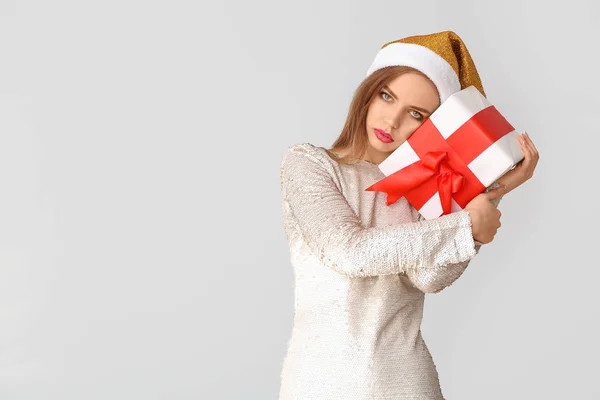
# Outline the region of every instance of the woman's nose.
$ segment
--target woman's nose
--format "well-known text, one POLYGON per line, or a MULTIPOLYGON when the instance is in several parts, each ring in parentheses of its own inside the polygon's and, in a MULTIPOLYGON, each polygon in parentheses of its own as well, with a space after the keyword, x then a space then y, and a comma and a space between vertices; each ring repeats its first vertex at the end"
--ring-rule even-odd
POLYGON ((399 111, 394 114, 388 114, 384 120, 384 121, 388 126, 394 129, 397 129, 400 124, 402 113, 403 112, 399 111))

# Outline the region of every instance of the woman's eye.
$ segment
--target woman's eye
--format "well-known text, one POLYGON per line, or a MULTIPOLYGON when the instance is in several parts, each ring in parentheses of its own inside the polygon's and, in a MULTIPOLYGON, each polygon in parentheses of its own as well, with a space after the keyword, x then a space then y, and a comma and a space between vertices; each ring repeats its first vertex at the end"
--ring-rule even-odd
POLYGON ((388 98, 391 99, 391 96, 385 92, 381 92, 381 97, 386 101, 388 101, 388 98))
POLYGON ((417 119, 422 119, 423 117, 424 116, 420 113, 414 110, 412 110, 410 111, 412 116, 417 119))

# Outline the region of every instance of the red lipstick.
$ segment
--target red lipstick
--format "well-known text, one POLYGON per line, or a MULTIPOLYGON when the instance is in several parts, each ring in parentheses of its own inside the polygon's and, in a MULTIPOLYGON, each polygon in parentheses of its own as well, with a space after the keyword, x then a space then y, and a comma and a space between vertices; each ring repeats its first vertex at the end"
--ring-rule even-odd
POLYGON ((394 140, 391 135, 386 132, 386 131, 376 128, 374 128, 374 130, 376 137, 380 140, 385 143, 390 143, 394 141, 394 140))

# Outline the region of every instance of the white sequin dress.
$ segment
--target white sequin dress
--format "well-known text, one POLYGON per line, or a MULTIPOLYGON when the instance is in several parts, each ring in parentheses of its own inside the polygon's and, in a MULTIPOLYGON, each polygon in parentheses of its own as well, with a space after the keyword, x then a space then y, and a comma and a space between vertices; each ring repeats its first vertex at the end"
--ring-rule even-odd
POLYGON ((470 261, 478 252, 481 245, 473 240, 469 214, 463 211, 425 221, 404 197, 388 207, 385 203, 386 194, 364 190, 385 176, 375 164, 363 161, 353 165, 338 164, 321 148, 308 143, 299 143, 288 148, 281 160, 282 210, 285 233, 288 240, 295 284, 294 323, 281 373, 280 400, 331 400, 402 399, 443 400, 436 367, 420 332, 425 293, 435 293, 450 285, 461 276, 470 261))

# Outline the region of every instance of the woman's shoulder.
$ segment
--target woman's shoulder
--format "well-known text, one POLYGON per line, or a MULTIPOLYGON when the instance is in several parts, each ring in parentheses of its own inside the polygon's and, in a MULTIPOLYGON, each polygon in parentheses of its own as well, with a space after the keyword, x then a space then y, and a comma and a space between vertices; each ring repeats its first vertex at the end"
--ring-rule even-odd
POLYGON ((286 148, 282 157, 281 162, 283 168, 291 162, 303 164, 306 167, 312 166, 317 167, 323 167, 330 169, 335 163, 328 154, 325 148, 317 146, 308 142, 299 142, 301 143, 296 143, 286 148))
POLYGON ((319 190, 341 190, 340 174, 342 175, 339 167, 335 161, 330 157, 325 149, 308 142, 303 142, 291 145, 285 151, 281 159, 280 176, 282 187, 287 187, 296 185, 312 185, 319 190))
POLYGON ((309 142, 301 142, 290 145, 286 150, 286 154, 288 152, 295 152, 299 153, 317 155, 321 155, 325 152, 324 148, 317 146, 309 142))

